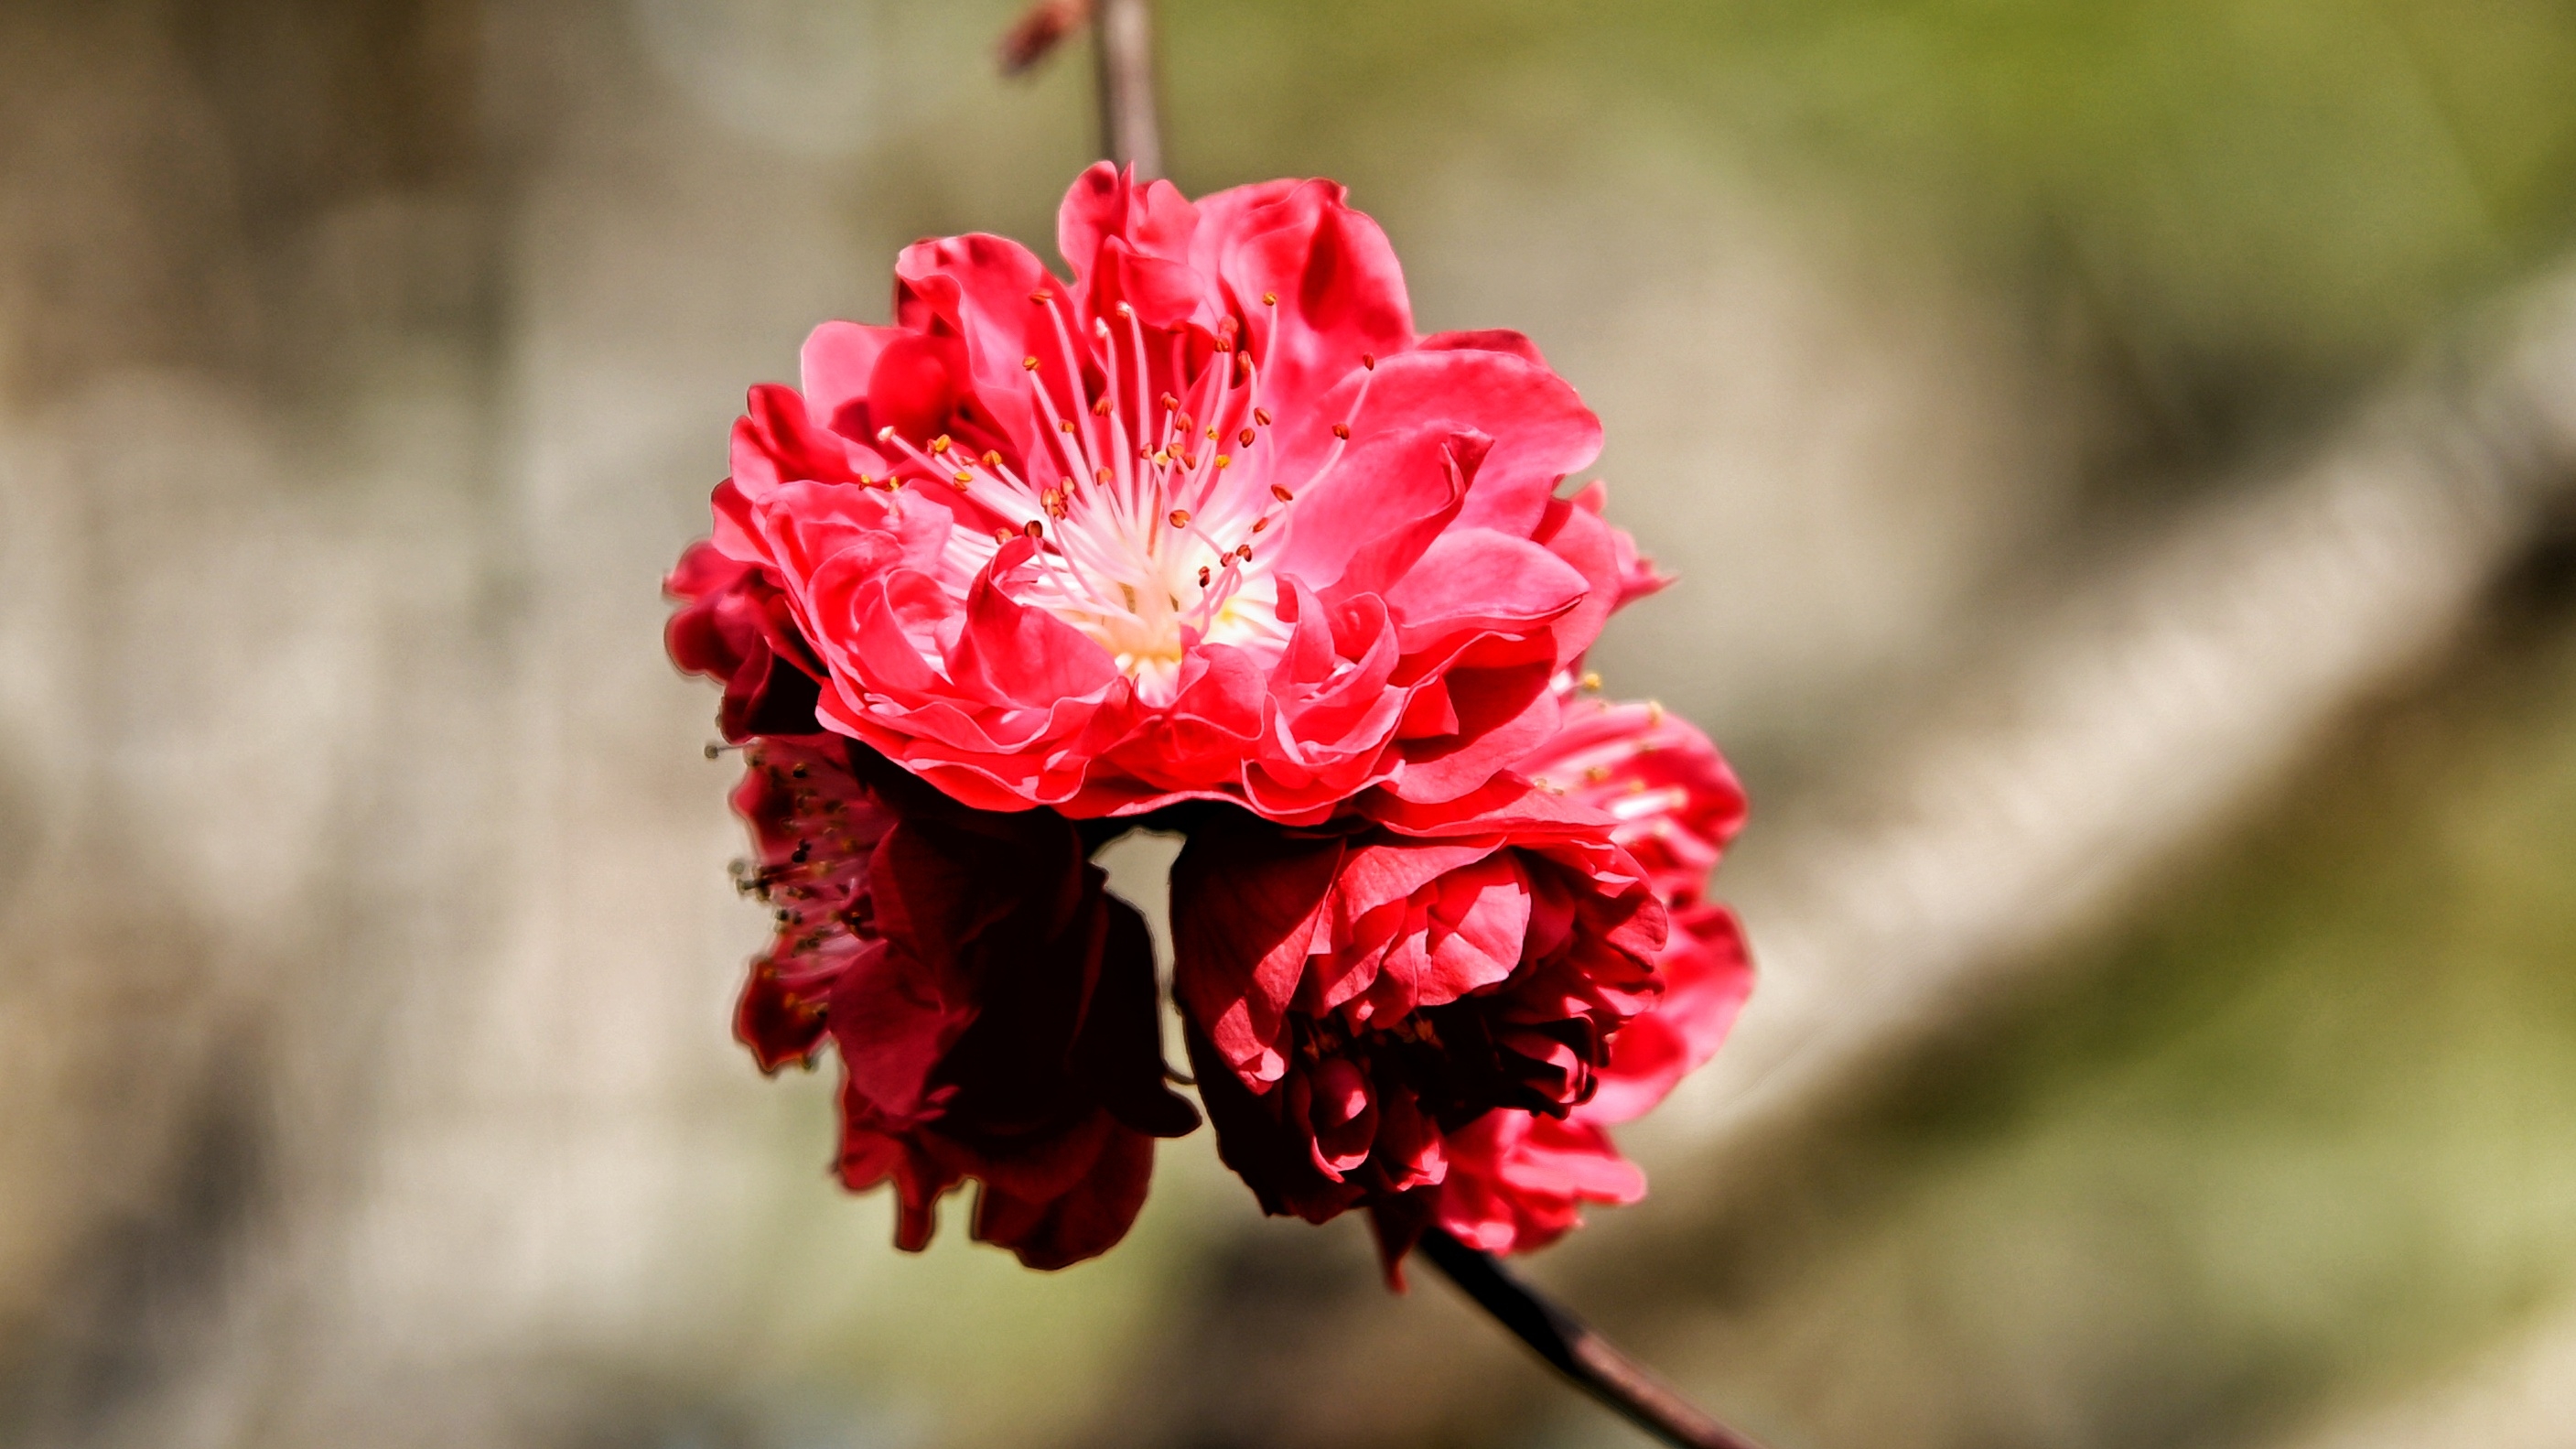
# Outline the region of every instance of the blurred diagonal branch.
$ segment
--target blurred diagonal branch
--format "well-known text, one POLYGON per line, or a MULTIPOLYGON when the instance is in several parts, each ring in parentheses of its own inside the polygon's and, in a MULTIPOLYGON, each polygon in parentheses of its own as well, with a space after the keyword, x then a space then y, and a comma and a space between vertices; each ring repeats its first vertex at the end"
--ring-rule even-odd
POLYGON ((1753 923, 1766 979, 1728 1049, 1657 1117, 1640 1145, 1663 1157, 1721 1158, 1766 1121, 1795 1120, 1805 1105, 1943 1019, 1971 1010, 2053 941, 2115 909, 2152 871, 2232 817, 2353 706, 2437 661, 2489 589, 2567 503, 2576 474, 2576 274, 2563 273, 2507 308, 2497 329, 2393 387, 2281 477, 2233 490, 2043 620, 1999 667, 1963 681, 1933 728, 1910 735, 1852 794, 1785 825, 1764 869, 1728 883, 1753 923))
POLYGON ((2398 1400, 2342 1415, 2311 1431, 2278 1441, 2280 1449, 2413 1449, 2427 1445, 2475 1445, 2482 1449, 2553 1449, 2568 1442, 2569 1426, 2576 1423, 2576 1313, 2561 1313, 2469 1365, 2453 1377, 2398 1400))

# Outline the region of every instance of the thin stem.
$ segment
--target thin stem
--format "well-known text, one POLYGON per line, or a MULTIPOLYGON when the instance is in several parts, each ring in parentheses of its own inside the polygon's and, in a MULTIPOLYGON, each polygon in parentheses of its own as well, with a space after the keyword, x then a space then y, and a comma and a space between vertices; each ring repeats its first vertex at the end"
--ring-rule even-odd
MULTIPOLYGON (((1712 1419, 1571 1314, 1524 1283, 1492 1257, 1433 1227, 1418 1242, 1435 1266, 1544 1359, 1612 1410, 1676 1449, 1761 1449, 1752 1441, 1712 1419)), ((1086 17, 1094 24, 1103 152, 1142 180, 1161 176, 1162 162, 1157 108, 1151 0, 1040 0, 1004 38, 1000 50, 1004 72, 1015 75, 1031 68, 1086 17)), ((1085 841, 1093 850, 1142 821, 1085 822, 1085 841), (1093 827, 1115 823, 1118 829, 1095 832, 1093 827)), ((1170 815, 1191 807, 1172 807, 1158 814, 1170 815)))
POLYGON ((1132 167, 1139 181, 1158 177, 1163 173, 1157 102, 1151 0, 1094 0, 1094 21, 1103 150, 1109 160, 1132 167))
POLYGON ((1560 1305, 1546 1298, 1489 1254, 1473 1248, 1435 1227, 1426 1231, 1417 1246, 1445 1276, 1541 1357, 1604 1405, 1663 1442, 1679 1449, 1761 1449, 1757 1443, 1711 1418, 1560 1305))

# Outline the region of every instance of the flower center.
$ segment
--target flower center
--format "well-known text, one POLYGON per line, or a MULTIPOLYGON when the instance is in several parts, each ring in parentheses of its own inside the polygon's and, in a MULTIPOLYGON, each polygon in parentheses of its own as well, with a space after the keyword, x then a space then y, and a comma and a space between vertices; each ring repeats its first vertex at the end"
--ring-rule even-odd
POLYGON ((1275 658, 1290 633, 1277 614, 1273 561, 1294 526, 1296 494, 1327 476, 1347 447, 1350 428, 1340 423, 1325 461, 1301 479, 1281 476, 1272 411, 1263 403, 1262 372, 1229 316, 1194 377, 1188 371, 1188 339, 1177 329, 1160 339, 1166 386, 1157 392, 1146 330, 1125 302, 1094 324, 1089 349, 1078 347, 1062 300, 1050 287, 1031 295, 1051 316, 1058 356, 1022 359, 1047 429, 1047 444, 1014 468, 996 449, 979 454, 945 434, 920 447, 884 428, 878 438, 911 465, 901 480, 948 487, 972 499, 994 519, 989 535, 961 526, 949 538, 948 563, 970 579, 1016 536, 1037 541, 1035 559, 1006 583, 1020 603, 1046 609, 1101 644, 1150 705, 1175 695, 1182 661, 1194 644, 1225 643, 1275 658), (1066 415, 1044 375, 1052 369, 1070 377, 1069 395, 1087 404, 1066 415), (1102 379, 1096 393, 1084 384, 1086 357, 1102 379))

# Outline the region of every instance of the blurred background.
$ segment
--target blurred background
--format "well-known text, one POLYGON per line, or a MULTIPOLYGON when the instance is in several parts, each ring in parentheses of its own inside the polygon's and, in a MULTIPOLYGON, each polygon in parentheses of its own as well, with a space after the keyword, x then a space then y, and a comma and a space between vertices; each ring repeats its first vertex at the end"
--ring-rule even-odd
MULTIPOLYGON (((1606 420, 1614 512, 1683 583, 1620 618, 1597 656, 1611 689, 1687 709, 1739 762, 1757 815, 1719 885, 1745 912, 1765 977, 1733 1044, 1629 1145, 1659 1187, 1531 1264, 1594 1320, 1775 1449, 2576 1446, 2576 176, 2576 12, 2557 0, 1164 0, 1166 151, 1185 189, 1331 174, 1394 235, 1423 326, 1527 330, 1606 420)), ((993 229, 1046 248, 1056 197, 1093 148, 1089 58, 1078 45, 1027 84, 993 75, 1014 0, 9 0, 0 6, 0 1084, 0 1443, 56 1446, 528 1446, 532 1449, 1257 1449, 1636 1446, 1433 1278, 1385 1295, 1360 1226, 1265 1223, 1201 1134, 1163 1148, 1154 1200, 1122 1249, 1056 1276, 964 1242, 961 1211, 925 1257, 894 1253, 887 1205, 831 1186, 828 1076, 763 1080, 728 1036, 728 1002, 765 920, 728 887, 730 765, 704 760, 714 696, 663 661, 658 576, 705 520, 744 385, 784 378, 817 319, 884 319, 894 251, 918 235, 993 229)), ((1117 846, 1121 888, 1152 896, 1169 841, 1117 846)))

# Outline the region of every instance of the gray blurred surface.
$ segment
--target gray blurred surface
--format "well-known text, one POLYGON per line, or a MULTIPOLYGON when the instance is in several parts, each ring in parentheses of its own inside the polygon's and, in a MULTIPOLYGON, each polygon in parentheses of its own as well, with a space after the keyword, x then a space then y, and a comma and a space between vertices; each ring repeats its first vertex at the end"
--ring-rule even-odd
MULTIPOLYGON (((2546 1423, 2567 1374, 2550 1333, 2576 1290, 2571 890, 2576 637, 2565 602, 2565 299, 2533 276, 2569 242, 2576 23, 2549 4, 1866 6, 1165 4, 1172 166, 1192 190, 1299 171, 1340 175, 1398 241, 1424 326, 1524 327, 1606 418, 1614 512, 1685 583, 1619 620, 1598 658, 1614 689, 1686 707, 1739 757, 1758 807, 1731 881, 1769 973, 1739 1042, 1637 1145, 1664 1187, 1540 1262, 1591 1313, 1782 1446, 2381 1444, 2430 1424, 2546 1423)), ((27 0, 0 8, 0 773, 0 1441, 38 1445, 1557 1445, 1626 1442, 1435 1287, 1379 1297, 1357 1227, 1262 1223, 1201 1136, 1168 1147, 1137 1234, 1105 1261, 1045 1277, 949 1236, 918 1260, 890 1250, 885 1206, 827 1184, 828 1082, 761 1079, 726 1037, 728 997, 763 923, 728 891, 727 767, 700 758, 713 701, 660 658, 657 578, 703 517, 743 385, 786 375, 813 320, 883 316, 892 253, 917 234, 993 228, 1038 241, 1091 139, 1080 63, 1007 88, 986 73, 1007 4, 27 0)), ((1151 885, 1156 844, 1120 855, 1121 888, 1151 885)))

